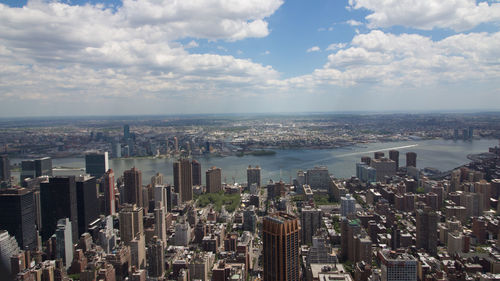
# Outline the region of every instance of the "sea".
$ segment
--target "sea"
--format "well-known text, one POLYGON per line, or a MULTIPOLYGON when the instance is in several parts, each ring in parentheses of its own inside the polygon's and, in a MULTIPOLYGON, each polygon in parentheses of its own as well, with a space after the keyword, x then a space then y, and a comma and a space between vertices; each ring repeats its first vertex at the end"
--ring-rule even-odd
MULTIPOLYGON (((388 158, 388 151, 394 149, 400 151, 399 166, 404 166, 406 162, 406 152, 417 152, 417 168, 425 168, 429 167, 444 171, 450 170, 470 162, 466 155, 488 152, 488 148, 499 145, 498 139, 475 139, 470 141, 437 139, 394 142, 386 142, 362 144, 339 148, 329 149, 276 149, 276 154, 259 156, 247 155, 241 157, 235 156, 227 156, 223 157, 211 156, 192 157, 202 164, 202 172, 213 166, 221 168, 223 181, 227 183, 246 183, 246 170, 249 165, 261 167, 261 176, 263 184, 270 180, 290 182, 297 175, 297 171, 310 169, 316 166, 326 166, 331 174, 338 178, 349 178, 356 174, 356 163, 360 162, 362 156, 372 156, 375 151, 383 151, 388 158)), ((122 158, 120 159, 110 159, 109 164, 115 173, 115 177, 122 175, 124 171, 134 167, 142 171, 142 178, 143 184, 149 184, 152 176, 158 173, 164 174, 164 183, 173 183, 173 163, 176 158, 122 158)), ((53 159, 54 175, 76 175, 84 173, 85 162, 83 158, 72 157, 53 159), (65 167, 60 170, 56 167, 65 167), (75 169, 66 169, 70 167, 75 169)), ((23 159, 12 159, 11 163, 18 163, 23 159)), ((19 171, 12 175, 19 178, 19 171)), ((203 183, 206 177, 202 176, 203 183)))

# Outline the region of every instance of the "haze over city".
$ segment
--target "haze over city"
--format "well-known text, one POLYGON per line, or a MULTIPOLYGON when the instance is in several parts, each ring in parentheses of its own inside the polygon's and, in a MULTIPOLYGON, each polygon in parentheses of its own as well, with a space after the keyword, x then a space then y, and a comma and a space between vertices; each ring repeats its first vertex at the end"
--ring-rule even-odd
POLYGON ((49 1, 35 0, 31 1, 0 1, 0 116, 113 115, 262 112, 294 112, 388 110, 500 110, 499 80, 500 76, 500 3, 493 1, 460 0, 454 1, 427 0, 415 1, 352 0, 348 1, 285 1, 277 0, 225 1, 221 0, 201 1, 49 1))

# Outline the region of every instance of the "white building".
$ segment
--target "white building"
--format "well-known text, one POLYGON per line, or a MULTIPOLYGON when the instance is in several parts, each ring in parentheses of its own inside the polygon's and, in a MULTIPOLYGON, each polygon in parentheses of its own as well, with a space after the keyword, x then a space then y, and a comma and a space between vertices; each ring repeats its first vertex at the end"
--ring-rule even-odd
POLYGON ((341 216, 346 217, 347 217, 356 213, 356 199, 351 196, 351 194, 347 194, 345 197, 341 197, 341 216))
POLYGON ((73 254, 72 231, 72 222, 67 218, 59 219, 57 223, 57 228, 55 233, 56 239, 56 258, 60 258, 62 259, 66 269, 70 267, 73 260, 73 254))

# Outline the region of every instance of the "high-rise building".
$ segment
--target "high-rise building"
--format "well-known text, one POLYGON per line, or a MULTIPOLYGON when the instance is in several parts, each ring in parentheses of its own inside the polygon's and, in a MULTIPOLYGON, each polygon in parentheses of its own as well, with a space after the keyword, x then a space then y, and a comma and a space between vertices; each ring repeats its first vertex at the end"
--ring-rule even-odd
POLYGON ((88 231, 89 224, 99 218, 99 209, 95 206, 99 206, 98 198, 97 193, 97 188, 96 179, 93 177, 83 176, 76 179, 77 202, 78 216, 78 228, 79 236, 88 231))
POLYGON ((155 222, 155 234, 158 238, 160 240, 166 245, 167 239, 167 230, 165 218, 166 213, 166 209, 162 206, 162 204, 157 202, 157 206, 154 210, 155 222))
POLYGON ((247 171, 247 185, 249 186, 256 183, 259 188, 261 185, 261 168, 258 166, 257 166, 253 168, 250 166, 248 166, 247 171))
POLYGON ((389 153, 389 159, 394 160, 392 161, 396 162, 396 168, 399 168, 399 151, 397 150, 390 150, 389 153))
POLYGON ((179 145, 178 138, 174 136, 174 150, 176 153, 179 152, 179 145))
POLYGON ((56 230, 58 219, 69 218, 71 222, 72 234, 73 241, 77 241, 79 237, 78 232, 78 223, 77 200, 76 181, 74 176, 67 176, 65 177, 53 177, 49 178, 49 182, 42 182, 40 185, 40 196, 42 216, 42 239, 46 240, 53 235, 56 230))
POLYGON ((356 199, 351 196, 351 194, 347 194, 345 197, 341 197, 341 215, 342 217, 346 217, 350 216, 355 215, 356 211, 356 199))
POLYGON ((111 144, 112 148, 112 157, 115 158, 120 158, 122 157, 121 152, 121 144, 118 142, 114 142, 111 144))
POLYGON ((221 169, 214 166, 210 168, 210 169, 206 171, 206 192, 209 193, 216 193, 222 190, 222 176, 221 169))
POLYGON ((53 176, 52 169, 52 158, 48 157, 38 159, 34 160, 26 160, 21 162, 21 174, 20 179, 22 183, 26 178, 34 178, 42 176, 53 176))
POLYGON ((14 280, 12 275, 11 258, 13 255, 18 254, 20 250, 17 242, 15 237, 10 235, 8 231, 4 230, 0 230, 0 272, 1 276, 0 279, 5 278, 5 280, 14 280))
POLYGON ((70 267, 73 260, 73 254, 72 231, 72 224, 68 218, 64 218, 57 221, 57 228, 55 232, 56 238, 56 258, 62 259, 66 269, 70 267))
POLYGON ((372 159, 370 164, 376 171, 376 177, 377 181, 384 182, 385 182, 385 178, 386 176, 390 177, 395 175, 396 173, 396 162, 390 159, 382 157, 377 159, 372 159))
POLYGON ((313 189, 320 189, 327 190, 330 186, 331 179, 329 173, 328 168, 325 166, 318 166, 320 167, 315 167, 312 169, 307 170, 306 177, 306 184, 307 184, 313 189))
POLYGON ((302 244, 312 244, 312 237, 316 234, 317 230, 321 227, 322 219, 322 210, 313 208, 311 206, 307 206, 302 208, 301 215, 301 231, 302 233, 301 238, 302 244))
POLYGON ((139 207, 143 206, 142 178, 142 172, 134 167, 133 168, 124 172, 124 203, 135 204, 139 207))
POLYGON ((100 178, 109 169, 108 158, 108 152, 99 153, 95 152, 91 152, 93 153, 87 153, 85 156, 86 173, 89 174, 94 177, 100 178))
POLYGON ((390 250, 382 250, 377 253, 381 261, 381 281, 417 281, 417 261, 414 257, 404 253, 403 254, 399 254, 395 252, 391 252, 390 250))
POLYGON ((202 184, 202 179, 201 164, 196 160, 192 160, 192 168, 193 182, 193 186, 201 186, 202 184))
POLYGON ((424 249, 430 254, 435 256, 437 253, 437 244, 438 240, 437 229, 437 225, 439 218, 437 214, 430 208, 427 207, 423 210, 419 208, 416 212, 416 245, 417 249, 424 249))
POLYGON ((115 215, 116 211, 115 198, 115 184, 114 173, 112 169, 109 169, 103 176, 101 181, 102 189, 104 192, 104 211, 105 215, 115 215))
POLYGON ((163 185, 164 183, 164 175, 161 173, 157 173, 151 177, 151 186, 163 185))
POLYGON ((176 191, 179 195, 181 202, 191 201, 193 197, 192 172, 192 165, 188 159, 179 159, 178 161, 174 162, 173 166, 174 178, 174 184, 176 191))
POLYGON ((417 154, 414 152, 407 152, 406 155, 406 166, 409 167, 416 167, 417 161, 417 154))
POLYGON ((363 162, 361 163, 357 163, 356 166, 356 177, 361 180, 361 181, 370 183, 371 182, 376 182, 376 171, 374 168, 363 162))
POLYGON ((0 182, 3 181, 9 181, 11 176, 10 171, 10 163, 9 159, 7 155, 0 155, 0 182))
POLYGON ((143 209, 138 207, 134 204, 125 204, 119 213, 119 219, 120 235, 121 241, 127 245, 133 240, 136 236, 144 234, 143 223, 143 209))
POLYGON ((162 277, 165 271, 164 250, 164 245, 162 241, 155 236, 148 245, 147 255, 148 263, 148 275, 151 277, 162 277))
POLYGON ((128 140, 130 137, 130 126, 127 124, 126 123, 123 127, 123 130, 124 140, 128 140))
POLYGON ((139 269, 145 269, 146 267, 146 259, 145 236, 143 233, 139 233, 139 234, 135 236, 136 237, 129 242, 129 243, 131 254, 131 265, 139 269))
POLYGON ((8 231, 11 235, 15 236, 19 244, 22 249, 35 250, 37 243, 37 236, 35 224, 35 206, 33 192, 24 188, 8 188, 6 189, 0 189, 0 228, 8 231))
POLYGON ((267 281, 282 281, 286 280, 293 281, 298 281, 300 277, 299 249, 300 245, 299 241, 300 231, 298 220, 295 216, 285 213, 275 213, 275 214, 264 217, 263 226, 263 279, 267 281))

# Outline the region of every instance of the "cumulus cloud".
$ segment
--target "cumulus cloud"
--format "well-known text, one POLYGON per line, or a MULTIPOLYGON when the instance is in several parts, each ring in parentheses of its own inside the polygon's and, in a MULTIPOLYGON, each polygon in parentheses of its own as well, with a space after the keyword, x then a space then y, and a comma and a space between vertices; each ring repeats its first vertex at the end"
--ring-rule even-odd
POLYGON ((332 43, 334 44, 331 44, 324 50, 331 51, 335 50, 344 48, 348 45, 345 43, 332 43))
POLYGON ((395 26, 403 26, 426 30, 430 30, 434 28, 449 28, 458 31, 468 30, 482 23, 495 22, 500 21, 500 3, 488 3, 484 1, 476 2, 476 0, 456 0, 452 1, 434 0, 400 0, 396 1, 390 0, 349 0, 349 7, 352 9, 366 9, 372 12, 365 18, 368 22, 368 27, 373 28, 395 26))
POLYGON ((316 70, 311 74, 289 79, 285 81, 291 85, 302 87, 316 87, 328 85, 348 86, 366 84, 384 87, 404 86, 411 87, 420 87, 426 85, 440 85, 465 81, 494 81, 500 78, 500 49, 495 46, 500 46, 500 32, 491 34, 483 33, 458 34, 435 42, 425 35, 407 34, 396 35, 378 30, 374 30, 368 33, 356 35, 347 49, 340 49, 328 56, 328 60, 324 67, 316 70))
POLYGON ((317 46, 314 46, 306 50, 307 53, 314 52, 318 52, 322 50, 317 46))
POLYGON ((13 98, 39 98, 42 94, 47 97, 90 98, 114 97, 131 95, 144 96, 149 93, 156 95, 195 92, 229 91, 229 84, 242 90, 264 84, 267 79, 277 78, 278 74, 272 67, 233 57, 210 54, 190 54, 187 49, 199 46, 194 39, 184 47, 175 40, 185 38, 197 38, 232 41, 246 38, 267 36, 269 32, 266 20, 283 2, 279 0, 261 1, 212 0, 199 2, 194 0, 175 1, 143 0, 124 0, 121 7, 109 8, 100 4, 79 6, 49 1, 31 0, 23 8, 15 8, 0 4, 1 19, 0 24, 0 99, 13 98))
POLYGON ((362 22, 354 20, 351 19, 351 20, 346 21, 347 24, 353 26, 359 26, 363 24, 362 22))

